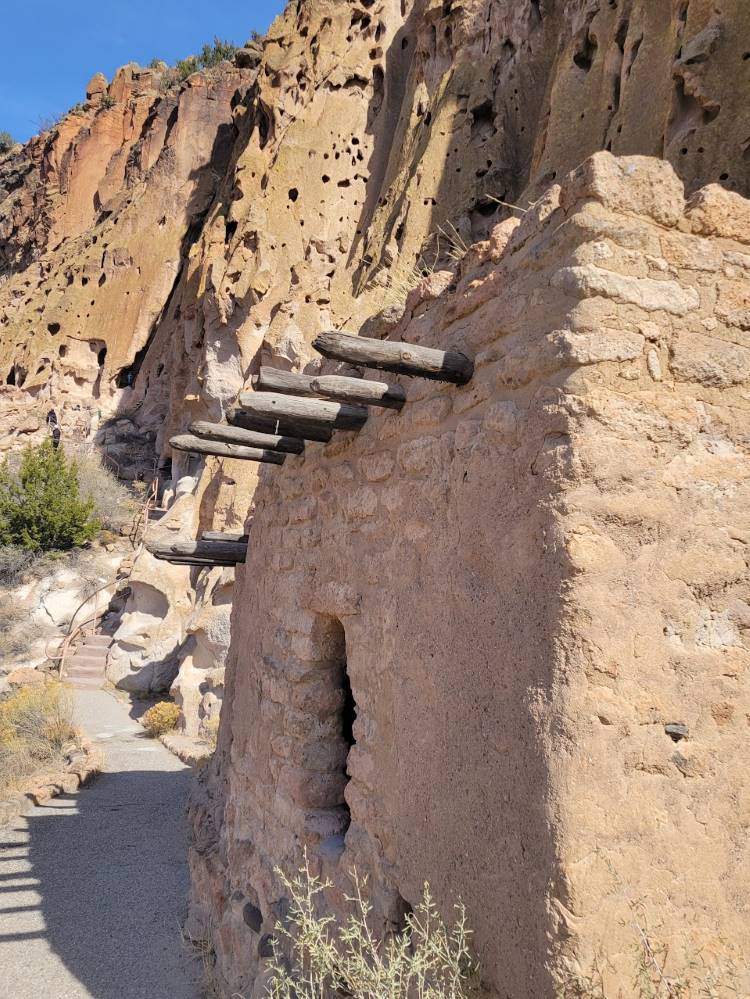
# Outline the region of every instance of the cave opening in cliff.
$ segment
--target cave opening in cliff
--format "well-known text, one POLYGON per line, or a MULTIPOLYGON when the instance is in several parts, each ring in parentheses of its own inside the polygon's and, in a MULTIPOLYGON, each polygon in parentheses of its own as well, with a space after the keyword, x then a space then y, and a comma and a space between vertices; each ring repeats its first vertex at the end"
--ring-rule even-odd
POLYGON ((6 381, 6 385, 16 386, 16 373, 15 366, 12 366, 7 376, 6 381))

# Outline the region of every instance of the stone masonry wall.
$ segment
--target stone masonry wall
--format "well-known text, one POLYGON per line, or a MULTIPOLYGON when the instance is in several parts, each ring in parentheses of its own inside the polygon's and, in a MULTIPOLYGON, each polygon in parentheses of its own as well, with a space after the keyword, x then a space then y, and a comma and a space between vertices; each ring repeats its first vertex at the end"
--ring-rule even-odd
POLYGON ((551 190, 521 221, 506 220, 464 258, 458 275, 435 273, 410 295, 396 338, 465 350, 477 359, 474 379, 464 388, 405 378, 409 399, 402 412, 374 411, 360 434, 343 434, 262 475, 251 510, 249 563, 237 573, 225 706, 213 772, 194 811, 192 927, 210 926, 225 994, 261 995, 268 938, 286 905, 274 866, 293 871, 305 846, 314 866, 335 881, 330 905, 340 913, 350 868, 369 874, 379 927, 397 926, 428 878, 446 915, 459 893, 466 904, 489 995, 545 997, 599 972, 609 994, 629 994, 636 971, 637 922, 669 949, 668 974, 682 973, 696 957, 720 980, 746 992, 750 911, 740 886, 747 883, 747 808, 741 793, 748 719, 748 395, 748 201, 711 185, 685 203, 681 184, 664 161, 599 153, 551 190), (356 706, 352 746, 347 735, 347 677, 356 706))

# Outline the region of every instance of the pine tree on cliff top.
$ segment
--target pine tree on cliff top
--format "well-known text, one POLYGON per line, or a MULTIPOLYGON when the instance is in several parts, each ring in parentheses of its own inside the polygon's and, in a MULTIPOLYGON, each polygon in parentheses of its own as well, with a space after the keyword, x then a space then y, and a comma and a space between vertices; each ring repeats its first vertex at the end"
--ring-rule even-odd
POLYGON ((50 439, 38 446, 25 449, 18 473, 13 472, 7 460, 0 467, 0 545, 19 545, 29 550, 42 551, 59 551, 82 545, 91 540, 100 527, 93 513, 94 501, 80 496, 76 462, 66 458, 63 448, 55 448, 50 439))

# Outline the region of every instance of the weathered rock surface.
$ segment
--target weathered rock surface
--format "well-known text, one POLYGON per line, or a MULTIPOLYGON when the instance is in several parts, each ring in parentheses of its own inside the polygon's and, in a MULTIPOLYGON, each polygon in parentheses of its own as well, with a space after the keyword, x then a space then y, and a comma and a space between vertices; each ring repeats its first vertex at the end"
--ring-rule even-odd
POLYGON ((601 968, 605 991, 627 990, 636 972, 637 943, 628 900, 638 899, 655 939, 670 943, 667 975, 682 976, 697 952, 721 981, 747 991, 749 911, 737 891, 750 875, 742 850, 747 819, 735 806, 748 709, 748 534, 747 397, 750 368, 722 381, 704 364, 686 370, 677 345, 695 335, 718 366, 735 354, 738 329, 715 319, 715 302, 741 247, 717 218, 712 240, 691 233, 686 203, 666 221, 652 211, 680 190, 674 174, 657 161, 601 154, 588 161, 514 230, 499 256, 492 239, 471 248, 452 287, 435 292, 426 280, 412 295, 394 337, 436 347, 460 343, 478 364, 472 382, 461 388, 401 377, 410 399, 400 414, 373 410, 364 430, 313 450, 264 477, 255 495, 248 562, 238 570, 220 745, 208 798, 194 810, 195 919, 210 922, 226 993, 261 994, 260 936, 272 932, 285 895, 273 868, 294 869, 305 846, 316 867, 345 892, 351 867, 369 872, 377 925, 392 925, 428 877, 440 900, 462 893, 491 994, 550 996, 601 968), (345 669, 356 705, 352 745, 345 740, 345 669), (241 898, 263 914, 256 932, 243 923, 241 898))
POLYGON ((125 475, 150 477, 157 460, 171 505, 157 532, 188 539, 207 529, 251 530, 249 565, 238 570, 229 636, 230 573, 173 567, 140 558, 109 670, 120 686, 143 692, 173 688, 190 734, 207 735, 223 694, 226 701, 217 757, 195 815, 193 928, 211 925, 225 994, 251 994, 263 960, 242 908, 251 903, 269 933, 284 903, 272 868, 296 865, 302 843, 339 885, 352 861, 372 876, 378 919, 392 927, 428 877, 442 906, 464 896, 491 993, 548 996, 604 956, 608 990, 630 989, 634 973, 626 898, 641 898, 663 934, 675 969, 690 951, 746 968, 747 906, 734 887, 744 881, 739 769, 747 701, 746 480, 748 261, 750 95, 747 5, 559 2, 300 0, 275 22, 264 43, 243 48, 236 61, 162 94, 158 71, 124 68, 105 92, 95 78, 82 111, 0 164, 0 449, 43 435, 47 408, 57 406, 65 434, 98 439, 125 475), (461 390, 412 380, 402 413, 373 413, 360 436, 341 435, 274 470, 169 452, 168 439, 196 420, 219 421, 260 365, 330 372, 308 346, 319 331, 340 328, 464 350, 476 359, 476 377, 461 390), (342 633, 358 717, 349 758, 340 731, 342 633))

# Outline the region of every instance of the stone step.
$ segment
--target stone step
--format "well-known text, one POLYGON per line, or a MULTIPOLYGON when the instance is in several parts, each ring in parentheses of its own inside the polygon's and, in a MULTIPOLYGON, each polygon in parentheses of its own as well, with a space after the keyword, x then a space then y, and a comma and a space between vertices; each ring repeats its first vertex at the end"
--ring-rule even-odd
POLYGON ((88 666, 77 663, 69 663, 65 668, 65 676, 104 676, 104 666, 88 666))
POLYGON ((113 639, 111 636, 103 634, 87 635, 83 640, 83 647, 109 648, 113 643, 113 639))
POLYGON ((66 676, 65 681, 68 685, 77 688, 82 688, 97 689, 102 687, 105 679, 103 675, 101 676, 66 676))
POLYGON ((89 666, 104 669, 107 663, 107 656, 94 652, 91 653, 77 652, 66 660, 66 664, 68 668, 74 666, 89 666))

